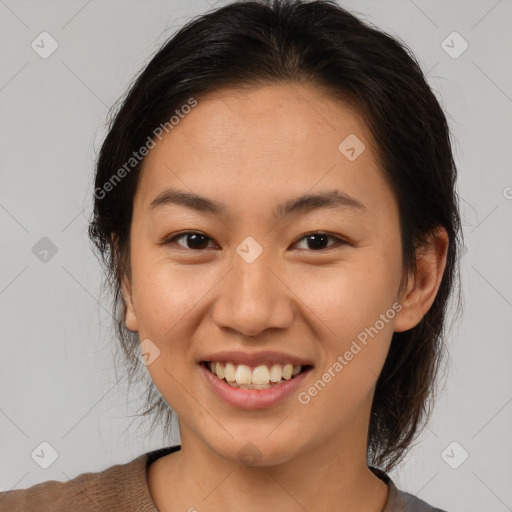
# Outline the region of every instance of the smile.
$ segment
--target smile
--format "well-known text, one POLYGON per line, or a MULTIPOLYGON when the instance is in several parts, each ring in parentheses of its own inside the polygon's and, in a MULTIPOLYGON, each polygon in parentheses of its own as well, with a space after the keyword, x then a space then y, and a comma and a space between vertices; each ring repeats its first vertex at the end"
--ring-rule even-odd
POLYGON ((203 361, 198 364, 198 368, 208 388, 222 401, 238 409, 253 410, 277 406, 296 394, 303 381, 313 369, 313 365, 293 365, 289 363, 282 364, 276 363, 261 364, 261 360, 257 366, 245 364, 235 364, 231 362, 217 361, 203 361), (261 384, 253 383, 253 377, 255 382, 264 382, 261 384), (230 380, 226 379, 226 374, 230 380))
POLYGON ((231 386, 236 388, 260 390, 270 388, 281 385, 285 382, 290 380, 312 366, 309 365, 294 365, 290 363, 284 364, 280 364, 260 365, 253 367, 243 364, 237 364, 230 362, 214 362, 204 361, 203 365, 219 379, 224 381, 231 386))

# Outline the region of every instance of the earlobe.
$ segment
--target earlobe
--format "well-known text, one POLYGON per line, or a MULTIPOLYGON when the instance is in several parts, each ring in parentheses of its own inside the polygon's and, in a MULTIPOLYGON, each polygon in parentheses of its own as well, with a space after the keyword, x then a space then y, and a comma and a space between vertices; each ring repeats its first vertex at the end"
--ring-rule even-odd
POLYGON ((432 306, 440 286, 446 265, 447 254, 449 239, 444 227, 438 227, 436 231, 429 236, 427 243, 416 250, 416 271, 409 276, 406 290, 403 294, 401 302, 402 310, 395 316, 394 332, 401 332, 411 329, 417 325, 432 306))

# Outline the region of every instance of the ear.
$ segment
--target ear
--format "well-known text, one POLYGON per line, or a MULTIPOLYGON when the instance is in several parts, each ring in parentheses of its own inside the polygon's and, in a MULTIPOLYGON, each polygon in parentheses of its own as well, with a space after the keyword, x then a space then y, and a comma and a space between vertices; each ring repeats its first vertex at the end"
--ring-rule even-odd
POLYGON ((443 277, 446 262, 449 239, 444 227, 438 227, 434 233, 430 235, 426 243, 416 250, 416 271, 408 277, 407 287, 400 301, 402 308, 395 317, 394 332, 401 332, 411 329, 418 324, 433 304, 443 277))
POLYGON ((114 255, 115 265, 119 274, 121 274, 121 289, 123 308, 123 316, 125 320, 126 327, 131 331, 136 332, 138 329, 137 321, 132 298, 131 273, 126 268, 124 272, 121 272, 121 259, 119 253, 117 238, 113 232, 110 237, 111 245, 111 250, 114 255))
POLYGON ((132 295, 132 290, 131 283, 128 276, 124 275, 122 279, 122 287, 123 309, 125 320, 126 327, 131 331, 135 332, 138 331, 138 327, 136 315, 133 304, 132 295))

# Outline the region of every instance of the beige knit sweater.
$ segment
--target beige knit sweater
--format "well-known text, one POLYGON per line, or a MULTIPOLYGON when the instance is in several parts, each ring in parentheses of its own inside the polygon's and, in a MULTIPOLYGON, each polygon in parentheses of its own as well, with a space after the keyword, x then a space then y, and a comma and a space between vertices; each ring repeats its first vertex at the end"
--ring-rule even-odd
MULTIPOLYGON (((62 482, 53 480, 40 483, 26 489, 13 490, 0 493, 0 512, 7 512, 158 512, 149 492, 147 477, 147 468, 154 460, 180 449, 180 445, 172 447, 164 448, 145 453, 127 463, 114 465, 100 472, 83 473, 68 481, 62 482)), ((370 467, 372 471, 388 484, 389 489, 387 502, 382 512, 446 512, 438 508, 434 508, 411 494, 400 491, 387 474, 376 468, 370 467)))

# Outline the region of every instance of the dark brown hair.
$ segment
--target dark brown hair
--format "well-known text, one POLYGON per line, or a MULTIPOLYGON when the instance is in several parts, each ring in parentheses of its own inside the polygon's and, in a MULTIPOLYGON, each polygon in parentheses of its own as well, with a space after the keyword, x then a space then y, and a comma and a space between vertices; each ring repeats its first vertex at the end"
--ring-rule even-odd
MULTIPOLYGON (((121 278, 130 275, 129 240, 133 201, 141 168, 140 162, 127 170, 126 165, 135 151, 154 138, 155 128, 167 122, 173 113, 192 98, 200 101, 201 95, 226 87, 267 85, 275 83, 309 83, 328 90, 334 96, 351 100, 364 117, 374 139, 383 171, 397 199, 400 215, 404 276, 415 269, 415 249, 439 226, 445 227, 450 240, 445 271, 433 305, 416 327, 401 333, 394 333, 389 353, 377 383, 371 413, 368 440, 368 460, 371 465, 390 470, 401 460, 430 415, 438 372, 444 349, 445 319, 449 298, 458 281, 457 253, 462 235, 455 186, 456 174, 446 117, 413 55, 402 43, 351 14, 332 1, 236 1, 191 20, 161 47, 131 86, 111 117, 108 133, 101 148, 96 168, 94 209, 88 233, 99 252, 113 296, 113 311, 130 382, 135 374, 146 370, 137 356, 138 337, 126 329, 124 321, 125 307, 121 292, 121 278), (113 181, 114 175, 124 166, 123 178, 113 181)), ((155 387, 149 385, 143 415, 155 413, 155 420, 165 420, 164 428, 168 434, 173 412, 155 387)))

